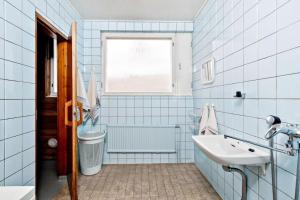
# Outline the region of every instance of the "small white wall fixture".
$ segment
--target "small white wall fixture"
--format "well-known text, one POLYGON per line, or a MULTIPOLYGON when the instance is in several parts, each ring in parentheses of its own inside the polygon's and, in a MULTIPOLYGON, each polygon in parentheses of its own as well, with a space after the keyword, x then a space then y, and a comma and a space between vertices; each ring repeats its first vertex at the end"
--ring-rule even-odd
POLYGON ((210 84, 214 82, 215 78, 215 60, 214 58, 210 58, 209 60, 202 64, 201 71, 201 80, 202 84, 210 84))

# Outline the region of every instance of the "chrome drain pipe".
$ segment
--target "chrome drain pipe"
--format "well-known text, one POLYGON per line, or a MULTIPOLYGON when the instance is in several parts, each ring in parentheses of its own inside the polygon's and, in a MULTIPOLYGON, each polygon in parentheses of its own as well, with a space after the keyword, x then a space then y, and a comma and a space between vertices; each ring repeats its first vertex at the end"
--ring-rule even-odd
POLYGON ((247 177, 245 173, 240 169, 227 166, 225 166, 223 165, 222 167, 224 171, 229 172, 236 172, 240 174, 242 178, 242 195, 241 200, 247 200, 247 177))

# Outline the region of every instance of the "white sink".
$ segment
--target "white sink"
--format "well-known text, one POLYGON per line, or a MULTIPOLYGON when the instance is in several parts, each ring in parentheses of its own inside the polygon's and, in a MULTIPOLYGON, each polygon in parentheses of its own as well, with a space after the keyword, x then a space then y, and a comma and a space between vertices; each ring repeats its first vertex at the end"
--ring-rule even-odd
POLYGON ((194 142, 209 158, 222 165, 228 166, 231 165, 246 165, 257 166, 265 164, 270 162, 270 154, 255 147, 246 143, 236 140, 228 138, 224 139, 224 135, 199 135, 195 136, 192 136, 194 142))

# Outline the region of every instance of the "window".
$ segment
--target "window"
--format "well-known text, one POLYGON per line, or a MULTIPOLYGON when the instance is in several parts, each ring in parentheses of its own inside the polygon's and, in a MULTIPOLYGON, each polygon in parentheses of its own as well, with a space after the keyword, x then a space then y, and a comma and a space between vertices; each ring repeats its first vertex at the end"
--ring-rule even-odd
POLYGON ((57 39, 49 36, 48 36, 44 39, 45 41, 45 88, 45 95, 49 97, 56 97, 57 95, 57 39))
POLYGON ((57 40, 55 37, 53 40, 53 57, 51 59, 51 81, 50 85, 51 87, 51 91, 50 95, 53 96, 57 96, 57 40))
POLYGON ((173 43, 172 38, 131 38, 107 38, 106 41, 105 63, 106 61, 105 74, 105 92, 108 93, 172 93, 172 51, 173 43))
MULTIPOLYGON (((175 54, 178 58, 178 52, 175 51, 174 42, 177 38, 175 34, 162 34, 130 33, 104 33, 103 36, 104 74, 104 94, 113 95, 127 94, 142 95, 171 95, 177 92, 176 84, 182 87, 187 84, 178 83, 177 77, 177 65, 182 71, 182 63, 176 58, 174 58, 175 54)), ((191 68, 191 51, 188 57, 190 61, 188 68, 191 68)), ((190 74, 191 77, 191 70, 187 70, 190 74)), ((191 50, 190 42, 188 45, 191 50)), ((188 84, 190 88, 191 83, 188 84)))

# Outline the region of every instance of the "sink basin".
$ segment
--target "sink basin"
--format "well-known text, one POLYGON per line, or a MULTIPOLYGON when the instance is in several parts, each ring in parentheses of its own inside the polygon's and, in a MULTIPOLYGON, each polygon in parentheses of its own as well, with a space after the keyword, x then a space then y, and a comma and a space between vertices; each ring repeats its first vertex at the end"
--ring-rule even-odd
POLYGON ((192 136, 194 142, 209 158, 222 165, 228 166, 231 165, 244 165, 257 166, 265 164, 270 162, 270 154, 255 147, 246 143, 236 140, 229 138, 225 139, 223 135, 199 135, 195 136, 192 136))

